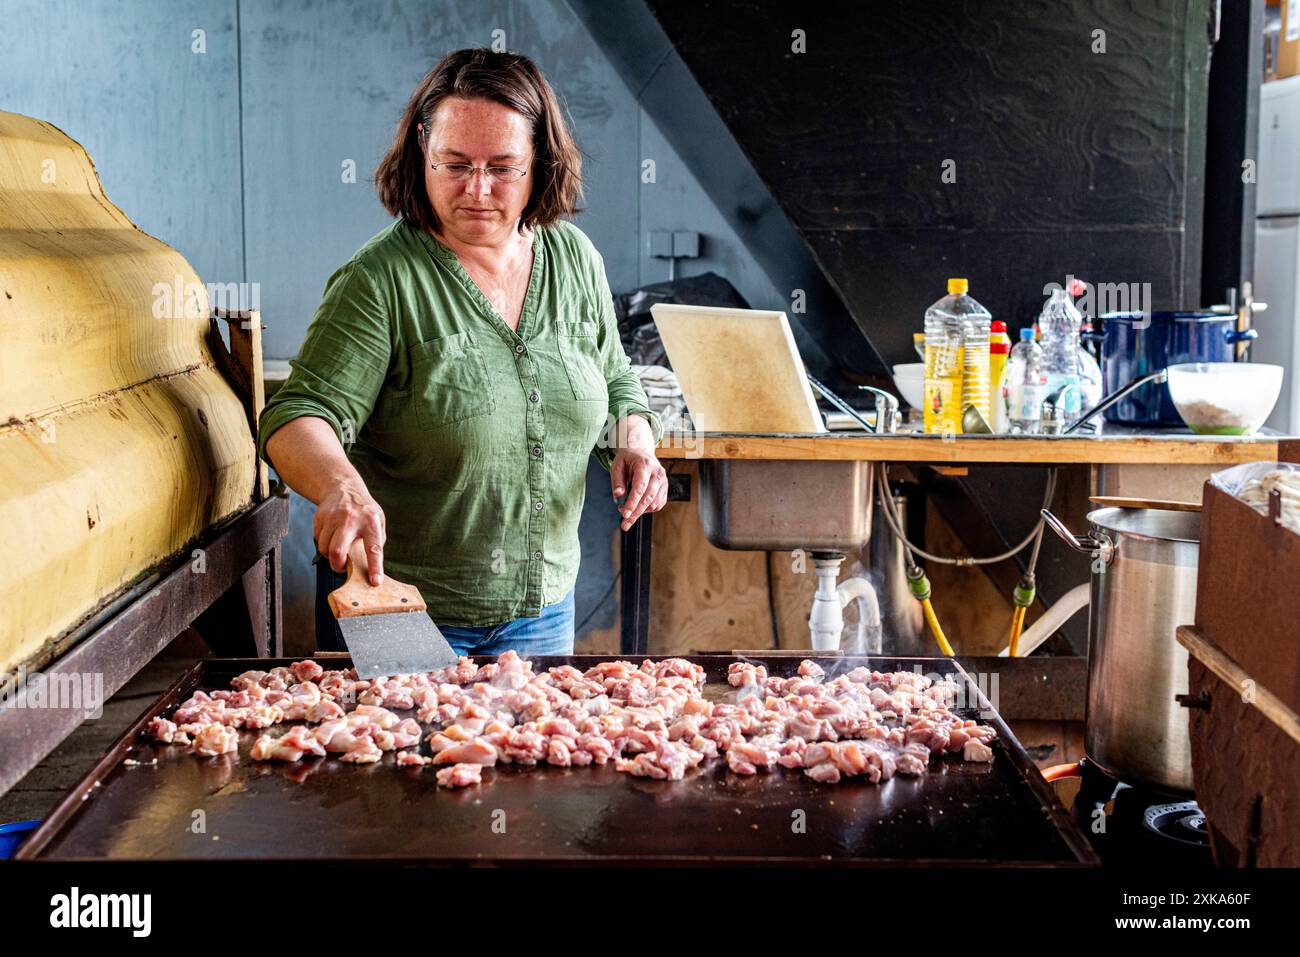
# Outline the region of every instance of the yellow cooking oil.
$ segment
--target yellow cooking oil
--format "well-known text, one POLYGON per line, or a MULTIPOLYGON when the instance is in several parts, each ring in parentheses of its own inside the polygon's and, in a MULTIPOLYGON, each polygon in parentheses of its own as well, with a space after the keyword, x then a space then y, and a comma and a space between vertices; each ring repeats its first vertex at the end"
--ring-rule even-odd
POLYGON ((964 376, 964 350, 959 340, 954 342, 946 338, 938 342, 931 342, 927 336, 924 381, 925 392, 924 425, 926 433, 961 433, 963 380, 964 376))
POLYGON ((925 314, 925 391, 924 426, 927 433, 960 434, 963 411, 969 405, 974 405, 988 421, 990 414, 989 345, 991 317, 987 310, 968 294, 969 284, 965 278, 950 278, 947 285, 948 294, 929 307, 925 314))

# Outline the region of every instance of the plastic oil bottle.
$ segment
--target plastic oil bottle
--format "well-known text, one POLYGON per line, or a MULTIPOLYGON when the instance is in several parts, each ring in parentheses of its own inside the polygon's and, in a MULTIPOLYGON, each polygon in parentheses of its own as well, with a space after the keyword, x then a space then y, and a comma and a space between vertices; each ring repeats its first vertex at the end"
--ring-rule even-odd
POLYGON ((948 294, 930 306, 925 312, 925 397, 924 420, 925 432, 956 434, 962 431, 961 422, 964 409, 973 404, 988 421, 990 415, 989 347, 991 317, 988 311, 968 294, 968 281, 963 278, 950 278, 947 284, 948 294))

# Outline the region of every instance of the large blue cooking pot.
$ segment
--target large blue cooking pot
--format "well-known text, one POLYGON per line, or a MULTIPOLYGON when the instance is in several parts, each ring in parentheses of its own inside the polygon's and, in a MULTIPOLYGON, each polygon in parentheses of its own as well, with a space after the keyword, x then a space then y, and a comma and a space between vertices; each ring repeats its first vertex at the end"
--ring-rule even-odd
MULTIPOLYGON (((1169 311, 1165 312, 1120 312, 1103 315, 1102 352, 1103 391, 1107 394, 1142 376, 1173 364, 1193 362, 1233 362, 1236 343, 1257 338, 1257 330, 1237 331, 1236 316, 1205 312, 1169 311)), ((1104 412, 1105 420, 1132 425, 1159 426, 1179 426, 1183 424, 1165 383, 1152 383, 1139 388, 1104 412)))

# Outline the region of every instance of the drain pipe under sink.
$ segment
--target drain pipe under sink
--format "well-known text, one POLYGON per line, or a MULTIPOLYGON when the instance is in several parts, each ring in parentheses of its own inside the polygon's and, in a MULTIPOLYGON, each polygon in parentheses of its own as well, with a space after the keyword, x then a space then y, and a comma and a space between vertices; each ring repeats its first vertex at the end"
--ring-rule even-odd
POLYGON ((851 601, 857 601, 859 612, 858 639, 854 652, 865 654, 881 654, 882 627, 878 599, 874 588, 868 580, 858 577, 836 584, 840 567, 844 559, 844 555, 835 554, 827 556, 813 556, 818 580, 809 622, 813 650, 819 651, 834 651, 840 649, 844 627, 843 608, 851 601))

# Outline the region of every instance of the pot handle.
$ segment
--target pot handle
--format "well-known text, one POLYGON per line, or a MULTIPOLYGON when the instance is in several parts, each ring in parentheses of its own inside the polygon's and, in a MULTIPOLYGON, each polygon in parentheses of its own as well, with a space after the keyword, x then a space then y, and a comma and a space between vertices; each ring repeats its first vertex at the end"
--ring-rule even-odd
POLYGON ((1041 516, 1048 526, 1075 551, 1108 564, 1113 556, 1113 544, 1105 538, 1099 540, 1092 536, 1081 536, 1073 534, 1062 521, 1047 509, 1041 509, 1041 516))
POLYGON ((1257 329, 1251 328, 1243 330, 1226 330, 1224 334, 1226 344, 1233 344, 1257 339, 1259 334, 1257 329))

